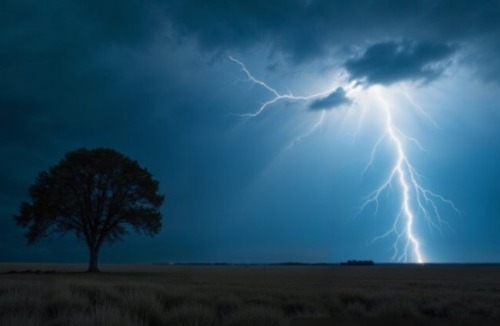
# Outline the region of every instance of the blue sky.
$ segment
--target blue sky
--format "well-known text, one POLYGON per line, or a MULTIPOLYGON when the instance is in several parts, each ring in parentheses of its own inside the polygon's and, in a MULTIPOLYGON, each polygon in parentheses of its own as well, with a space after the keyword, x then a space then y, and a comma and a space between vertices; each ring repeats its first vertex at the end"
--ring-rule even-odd
MULTIPOLYGON (((398 160, 398 149, 387 128, 387 111, 418 185, 453 202, 456 208, 434 196, 435 207, 421 196, 422 210, 418 205, 415 188, 409 190, 409 207, 413 215, 412 232, 425 262, 498 262, 500 258, 500 127, 500 1, 216 1, 59 1, 41 4, 37 1, 3 1, 0 5, 0 219, 0 261, 41 261, 86 262, 86 247, 71 236, 53 237, 28 248, 21 229, 12 220, 38 173, 57 163, 66 152, 82 147, 111 147, 138 161, 156 176, 166 197, 163 207, 163 230, 154 239, 130 234, 123 242, 102 248, 101 262, 335 262, 352 259, 417 261, 415 242, 408 241, 408 215, 401 214, 394 233, 372 242, 392 228, 405 200, 398 174, 378 199, 378 210, 373 201, 360 211, 370 194, 386 181, 398 160), (276 94, 254 81, 259 80, 286 98, 277 100, 255 115, 276 94), (254 77, 253 82, 239 63, 254 77)), ((410 172, 404 164, 402 172, 409 186, 410 172)))

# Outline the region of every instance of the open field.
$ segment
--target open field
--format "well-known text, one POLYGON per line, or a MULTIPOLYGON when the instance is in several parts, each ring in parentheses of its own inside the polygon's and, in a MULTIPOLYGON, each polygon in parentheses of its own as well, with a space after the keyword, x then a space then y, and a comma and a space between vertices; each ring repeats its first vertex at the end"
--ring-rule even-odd
POLYGON ((206 266, 106 265, 100 266, 105 273, 94 275, 77 272, 85 270, 84 265, 27 264, 0 264, 0 325, 194 325, 388 325, 402 323, 406 325, 500 325, 500 266, 248 266, 206 266), (8 273, 8 271, 27 271, 42 271, 26 273, 8 273))

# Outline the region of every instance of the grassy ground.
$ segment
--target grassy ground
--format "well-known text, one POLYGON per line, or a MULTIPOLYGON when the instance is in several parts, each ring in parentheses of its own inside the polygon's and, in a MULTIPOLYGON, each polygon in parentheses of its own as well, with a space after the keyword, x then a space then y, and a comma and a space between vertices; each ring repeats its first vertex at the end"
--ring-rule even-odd
POLYGON ((94 275, 76 272, 86 267, 75 265, 0 265, 0 315, 0 325, 187 325, 360 325, 397 324, 403 322, 405 326, 425 324, 500 325, 500 267, 490 266, 259 266, 101 266, 105 273, 94 275), (6 273, 10 270, 24 271, 57 271, 54 273, 6 273))

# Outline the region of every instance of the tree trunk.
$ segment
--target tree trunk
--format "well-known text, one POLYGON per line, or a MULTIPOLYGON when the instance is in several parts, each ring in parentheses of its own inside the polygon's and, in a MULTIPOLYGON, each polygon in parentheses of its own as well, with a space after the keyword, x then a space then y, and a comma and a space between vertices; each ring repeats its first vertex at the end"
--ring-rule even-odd
POLYGON ((90 257, 88 271, 90 273, 95 273, 99 272, 98 265, 98 253, 99 249, 94 246, 89 246, 89 251, 90 257))

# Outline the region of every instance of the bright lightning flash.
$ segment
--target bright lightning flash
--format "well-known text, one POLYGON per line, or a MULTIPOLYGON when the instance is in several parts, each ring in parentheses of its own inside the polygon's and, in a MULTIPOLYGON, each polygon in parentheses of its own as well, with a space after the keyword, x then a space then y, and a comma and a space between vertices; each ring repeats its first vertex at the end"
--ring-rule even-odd
MULTIPOLYGON (((391 109, 378 89, 375 89, 376 96, 381 106, 381 112, 384 123, 383 133, 372 149, 370 160, 364 172, 371 166, 381 144, 384 140, 394 150, 395 158, 390 173, 380 186, 367 196, 364 203, 359 210, 358 214, 365 210, 368 206, 375 204, 375 214, 378 209, 380 196, 394 186, 400 194, 399 210, 390 229, 385 233, 373 239, 371 243, 395 234, 392 260, 400 262, 414 261, 422 265, 426 260, 421 248, 422 244, 415 231, 415 223, 418 218, 423 217, 431 228, 441 230, 441 226, 448 223, 442 219, 438 209, 438 202, 444 203, 457 212, 459 212, 453 202, 423 187, 420 181, 421 177, 411 163, 407 154, 405 145, 413 142, 419 149, 424 150, 420 143, 415 139, 405 135, 395 126, 391 109)), ((292 94, 282 94, 264 82, 254 77, 242 62, 230 56, 230 60, 238 64, 246 75, 249 81, 266 89, 273 95, 271 99, 263 103, 257 111, 248 113, 232 114, 236 116, 252 118, 261 114, 272 105, 282 101, 308 101, 324 97, 331 93, 335 88, 319 93, 306 96, 296 96, 292 94)), ((289 147, 309 136, 322 125, 326 114, 324 109, 319 119, 308 132, 294 140, 289 147)), ((417 108, 433 125, 438 126, 432 119, 409 95, 405 88, 405 95, 411 105, 417 108)), ((343 88, 351 95, 359 92, 356 82, 352 82, 343 88)))
MULTIPOLYGON (((447 223, 441 218, 436 201, 439 201, 449 206, 458 213, 459 211, 453 202, 423 187, 419 181, 419 175, 409 160, 405 146, 408 141, 415 143, 419 148, 423 149, 418 141, 401 133, 394 124, 393 117, 389 106, 377 90, 376 94, 381 105, 383 119, 385 123, 384 133, 373 148, 368 166, 372 164, 375 155, 382 140, 386 139, 395 151, 395 160, 391 171, 385 181, 367 197, 359 212, 363 211, 368 205, 374 203, 377 211, 380 195, 395 183, 401 194, 400 209, 391 228, 384 234, 375 238, 372 243, 393 234, 397 235, 393 245, 393 260, 401 262, 407 262, 411 254, 414 261, 421 264, 426 261, 421 249, 421 244, 415 233, 414 226, 415 221, 418 216, 423 216, 429 225, 439 230, 442 225, 447 223), (414 212, 413 206, 418 210, 414 212)), ((416 104, 411 99, 412 105, 416 104)))

